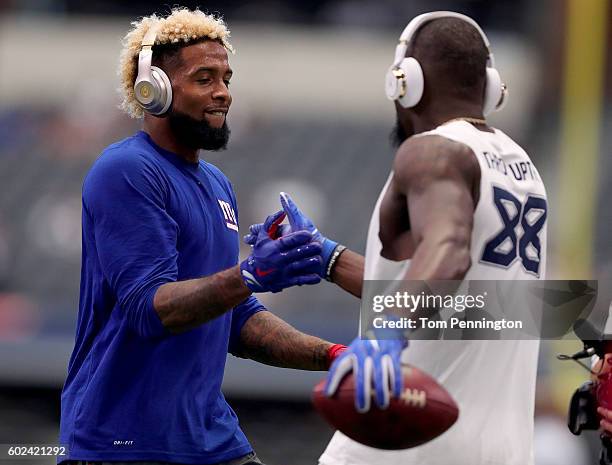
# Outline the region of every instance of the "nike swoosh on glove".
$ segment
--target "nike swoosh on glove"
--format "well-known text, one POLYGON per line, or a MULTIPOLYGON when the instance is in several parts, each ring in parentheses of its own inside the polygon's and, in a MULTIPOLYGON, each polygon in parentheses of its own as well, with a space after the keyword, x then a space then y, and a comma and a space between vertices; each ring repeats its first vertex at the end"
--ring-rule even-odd
POLYGON ((288 234, 278 239, 271 239, 265 231, 284 214, 280 212, 269 217, 264 224, 267 228, 262 228, 259 232, 253 247, 251 255, 241 263, 240 267, 243 280, 252 292, 279 292, 288 287, 315 284, 321 281, 317 272, 321 265, 321 245, 313 239, 312 234, 307 231, 300 231, 288 234))

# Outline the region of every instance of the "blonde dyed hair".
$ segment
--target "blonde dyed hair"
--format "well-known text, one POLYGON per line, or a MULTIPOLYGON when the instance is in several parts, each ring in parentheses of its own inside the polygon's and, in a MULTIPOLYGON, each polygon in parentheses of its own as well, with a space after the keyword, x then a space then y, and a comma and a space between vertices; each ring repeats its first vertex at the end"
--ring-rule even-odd
MULTIPOLYGON (((173 8, 167 17, 159 17, 154 14, 132 22, 132 28, 123 39, 123 48, 120 55, 118 74, 120 78, 120 91, 122 98, 120 108, 133 118, 142 118, 145 113, 136 100, 133 87, 138 73, 138 58, 144 36, 151 27, 157 27, 155 45, 188 43, 205 39, 218 40, 229 52, 234 53, 234 49, 229 42, 230 32, 221 18, 206 14, 200 10, 190 10, 186 8, 173 8)), ((155 46, 153 52, 155 56, 155 46)))

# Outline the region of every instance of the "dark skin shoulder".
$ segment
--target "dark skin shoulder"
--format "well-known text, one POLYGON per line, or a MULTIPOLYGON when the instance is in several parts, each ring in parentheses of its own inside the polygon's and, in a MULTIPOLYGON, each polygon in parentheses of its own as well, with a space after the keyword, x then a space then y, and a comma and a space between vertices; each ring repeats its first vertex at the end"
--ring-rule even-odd
POLYGON ((401 145, 395 157, 392 181, 381 204, 379 236, 383 246, 382 257, 396 261, 412 259, 408 279, 462 279, 470 266, 469 250, 473 223, 473 213, 479 198, 480 169, 475 154, 465 145, 436 135, 410 138, 401 145))

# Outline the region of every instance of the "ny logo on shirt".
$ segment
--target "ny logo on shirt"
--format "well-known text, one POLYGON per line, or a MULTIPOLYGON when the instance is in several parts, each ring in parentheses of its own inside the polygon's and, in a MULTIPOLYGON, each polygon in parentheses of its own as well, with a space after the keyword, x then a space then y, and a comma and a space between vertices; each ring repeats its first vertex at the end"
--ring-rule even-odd
POLYGON ((219 204, 228 228, 238 232, 238 225, 235 213, 231 205, 224 201, 218 199, 219 204))

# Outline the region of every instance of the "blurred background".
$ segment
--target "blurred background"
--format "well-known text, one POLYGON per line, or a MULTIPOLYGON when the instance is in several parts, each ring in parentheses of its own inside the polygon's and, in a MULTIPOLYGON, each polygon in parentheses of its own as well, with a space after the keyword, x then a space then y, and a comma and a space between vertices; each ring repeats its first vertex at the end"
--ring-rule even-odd
MULTIPOLYGON (((220 167, 233 182, 238 196, 241 233, 278 207, 278 191, 289 191, 325 234, 363 253, 370 214, 394 157, 387 138, 395 119, 393 105, 384 98, 383 79, 402 29, 413 16, 426 11, 448 9, 472 15, 488 33, 500 70, 511 91, 507 108, 492 118, 492 123, 510 135, 530 153, 550 191, 548 279, 600 277, 606 283, 612 273, 612 210, 606 200, 612 195, 611 29, 612 13, 608 0, 389 0, 219 1, 181 3, 225 16, 237 54, 229 58, 235 73, 231 84, 234 101, 229 121, 233 133, 227 152, 202 154, 204 158, 220 167)), ((169 10, 169 3, 152 1, 0 0, 0 444, 57 442, 60 393, 74 339, 80 271, 80 191, 84 175, 104 147, 139 130, 139 123, 119 112, 116 70, 122 38, 136 17, 169 10)), ((276 369, 229 357, 224 390, 261 458, 268 464, 314 464, 333 432, 313 411, 308 400, 312 387, 324 374, 276 369)), ((596 463, 597 433, 572 437, 564 425, 569 396, 589 374, 572 364, 556 361, 555 354, 580 349, 576 340, 542 344, 539 373, 536 436, 536 465, 578 465, 596 463)), ((359 302, 326 283, 315 288, 295 289, 262 299, 268 307, 300 329, 337 342, 348 343, 357 333, 359 302)))

